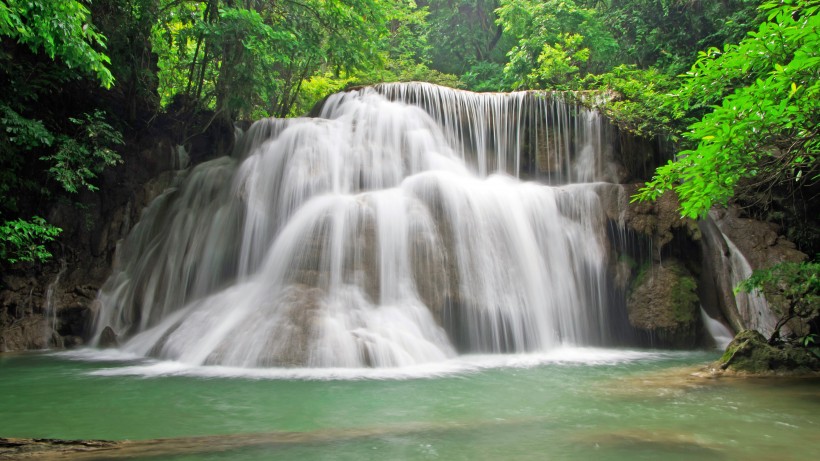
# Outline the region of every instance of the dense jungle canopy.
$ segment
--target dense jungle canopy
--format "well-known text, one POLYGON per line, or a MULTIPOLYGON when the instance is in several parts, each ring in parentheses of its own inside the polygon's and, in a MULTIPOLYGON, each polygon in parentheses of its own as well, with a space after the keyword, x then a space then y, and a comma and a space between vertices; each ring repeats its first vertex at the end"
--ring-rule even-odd
POLYGON ((120 161, 123 144, 144 134, 160 114, 198 114, 210 123, 303 115, 324 96, 347 87, 390 81, 426 81, 474 91, 550 90, 600 92, 599 108, 624 131, 669 142, 677 159, 660 168, 637 196, 649 200, 672 188, 680 196, 682 216, 698 217, 731 199, 746 207, 750 215, 779 223, 803 251, 813 256, 818 250, 817 206, 820 103, 820 3, 816 0, 723 0, 317 0, 0 0, 0 165, 0 257, 5 265, 44 261, 60 231, 41 217, 55 200, 79 203, 78 194, 96 190, 95 178, 120 161))

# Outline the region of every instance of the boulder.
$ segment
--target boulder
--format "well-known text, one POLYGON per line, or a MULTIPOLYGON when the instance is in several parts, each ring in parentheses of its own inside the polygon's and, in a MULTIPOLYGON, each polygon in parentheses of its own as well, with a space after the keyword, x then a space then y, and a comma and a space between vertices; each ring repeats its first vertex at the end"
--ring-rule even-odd
POLYGON ((119 347, 118 337, 114 330, 110 326, 106 326, 101 333, 99 340, 98 346, 102 348, 114 348, 119 347))
POLYGON ((653 347, 692 348, 700 345, 703 337, 703 327, 700 315, 700 306, 695 279, 681 263, 673 260, 657 264, 646 264, 633 282, 627 301, 628 317, 631 325, 648 338, 653 347))
POLYGON ((722 357, 714 364, 714 368, 752 374, 780 374, 784 373, 795 374, 808 373, 820 370, 820 357, 811 349, 785 344, 777 347, 770 345, 762 334, 755 330, 744 330, 739 333, 728 346, 722 357))

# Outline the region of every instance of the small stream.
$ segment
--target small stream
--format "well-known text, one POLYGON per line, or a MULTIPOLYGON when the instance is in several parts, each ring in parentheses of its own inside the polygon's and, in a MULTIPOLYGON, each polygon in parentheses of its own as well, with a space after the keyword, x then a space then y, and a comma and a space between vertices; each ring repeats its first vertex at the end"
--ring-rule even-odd
POLYGON ((440 460, 630 460, 643 459, 758 460, 811 459, 820 445, 820 388, 818 379, 706 379, 689 376, 692 371, 717 357, 717 352, 669 352, 579 348, 563 348, 544 355, 465 356, 435 365, 394 369, 245 369, 222 367, 195 367, 98 351, 0 355, 0 436, 145 441, 152 450, 130 452, 126 459, 201 460, 227 459, 440 460))

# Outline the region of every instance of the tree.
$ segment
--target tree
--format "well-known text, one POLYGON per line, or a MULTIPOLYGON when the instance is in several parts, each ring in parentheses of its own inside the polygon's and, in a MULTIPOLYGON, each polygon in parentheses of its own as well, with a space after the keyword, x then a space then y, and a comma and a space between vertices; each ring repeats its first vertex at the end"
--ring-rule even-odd
POLYGON ((120 156, 108 147, 109 141, 120 142, 119 134, 104 121, 102 111, 69 120, 80 129, 79 133, 70 133, 61 115, 40 111, 45 117, 39 117, 35 109, 39 100, 61 90, 66 83, 84 76, 91 76, 105 88, 110 88, 115 79, 108 67, 110 60, 101 50, 105 50, 105 39, 91 23, 89 10, 79 1, 0 0, 0 37, 6 46, 0 49, 0 81, 5 91, 0 96, 0 191, 2 198, 0 205, 0 261, 13 263, 42 261, 52 257, 44 245, 59 234, 60 230, 36 215, 31 218, 21 201, 30 202, 50 192, 46 184, 48 175, 68 191, 77 191, 78 187, 95 188, 89 181, 100 171, 101 165, 117 163, 120 156))
POLYGON ((765 293, 771 305, 780 317, 768 341, 771 346, 781 341, 781 329, 794 319, 799 319, 809 326, 809 331, 798 338, 798 344, 807 346, 814 342, 815 335, 811 330, 817 331, 820 319, 820 263, 812 262, 795 263, 791 262, 778 264, 766 270, 757 270, 737 287, 738 291, 750 292, 758 291, 765 293))
POLYGON ((419 3, 429 8, 430 14, 428 19, 430 30, 429 35, 431 43, 437 44, 431 51, 432 67, 442 72, 458 74, 465 73, 475 66, 490 62, 503 62, 508 47, 503 42, 503 27, 498 23, 496 10, 499 6, 499 0, 427 0, 419 3))
POLYGON ((312 76, 329 70, 336 73, 364 68, 380 60, 379 43, 387 33, 388 12, 392 5, 371 0, 314 0, 273 3, 249 0, 241 3, 227 0, 209 0, 205 2, 189 1, 166 1, 154 32, 154 49, 159 53, 160 91, 166 104, 176 95, 183 95, 229 120, 240 117, 253 118, 264 115, 287 116, 296 101, 303 82, 312 76))
POLYGON ((113 77, 107 66, 110 62, 108 56, 94 48, 105 49, 105 39, 90 23, 89 10, 78 0, 0 0, 0 35, 8 37, 28 46, 32 52, 44 51, 51 59, 59 59, 70 69, 76 68, 83 72, 87 72, 96 75, 102 85, 108 88, 113 84, 113 77))
POLYGON ((605 73, 596 75, 587 75, 581 82, 582 88, 602 93, 607 96, 602 102, 597 103, 597 108, 622 130, 641 137, 648 138, 660 137, 675 142, 679 141, 679 133, 686 118, 684 111, 672 107, 670 94, 679 88, 679 81, 654 68, 640 69, 633 65, 620 65, 605 73))
POLYGON ((820 3, 816 0, 792 0, 781 2, 767 1, 761 7, 767 19, 738 44, 726 45, 723 50, 712 48, 701 53, 676 95, 675 106, 688 112, 709 106, 710 110, 683 135, 696 146, 678 153, 677 159, 658 169, 653 180, 640 190, 637 199, 655 199, 667 190, 675 190, 680 198, 682 215, 695 218, 705 214, 713 205, 726 203, 740 187, 753 187, 766 192, 779 185, 793 190, 813 186, 820 178, 817 159, 820 152, 820 32, 820 3))
POLYGON ((509 60, 504 69, 510 88, 519 89, 552 88, 565 89, 576 74, 596 73, 609 69, 618 45, 601 23, 596 10, 579 6, 571 0, 503 0, 498 10, 499 22, 503 29, 516 43, 508 53, 509 60))
POLYGON ((611 0, 604 2, 597 0, 578 0, 578 3, 597 10, 602 21, 619 44, 615 60, 621 63, 632 64, 642 69, 654 67, 670 75, 677 75, 690 67, 699 50, 729 42, 738 42, 754 23, 757 0, 693 1, 667 0, 611 0))

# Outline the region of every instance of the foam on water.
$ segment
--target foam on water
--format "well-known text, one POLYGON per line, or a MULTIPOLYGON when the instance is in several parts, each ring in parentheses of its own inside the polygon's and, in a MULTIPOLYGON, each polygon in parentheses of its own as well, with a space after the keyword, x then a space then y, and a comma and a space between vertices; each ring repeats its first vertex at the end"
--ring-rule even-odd
POLYGON ((146 378, 157 378, 173 376, 181 376, 201 378, 230 378, 284 380, 383 380, 427 379, 455 375, 474 373, 492 369, 519 368, 529 368, 551 365, 569 365, 606 366, 637 362, 655 361, 683 355, 688 353, 620 349, 561 347, 545 353, 536 354, 464 355, 438 362, 394 368, 254 368, 215 366, 198 366, 175 361, 160 361, 110 349, 104 350, 84 349, 53 354, 68 359, 95 362, 123 362, 114 367, 99 369, 88 373, 95 376, 132 376, 146 378))

